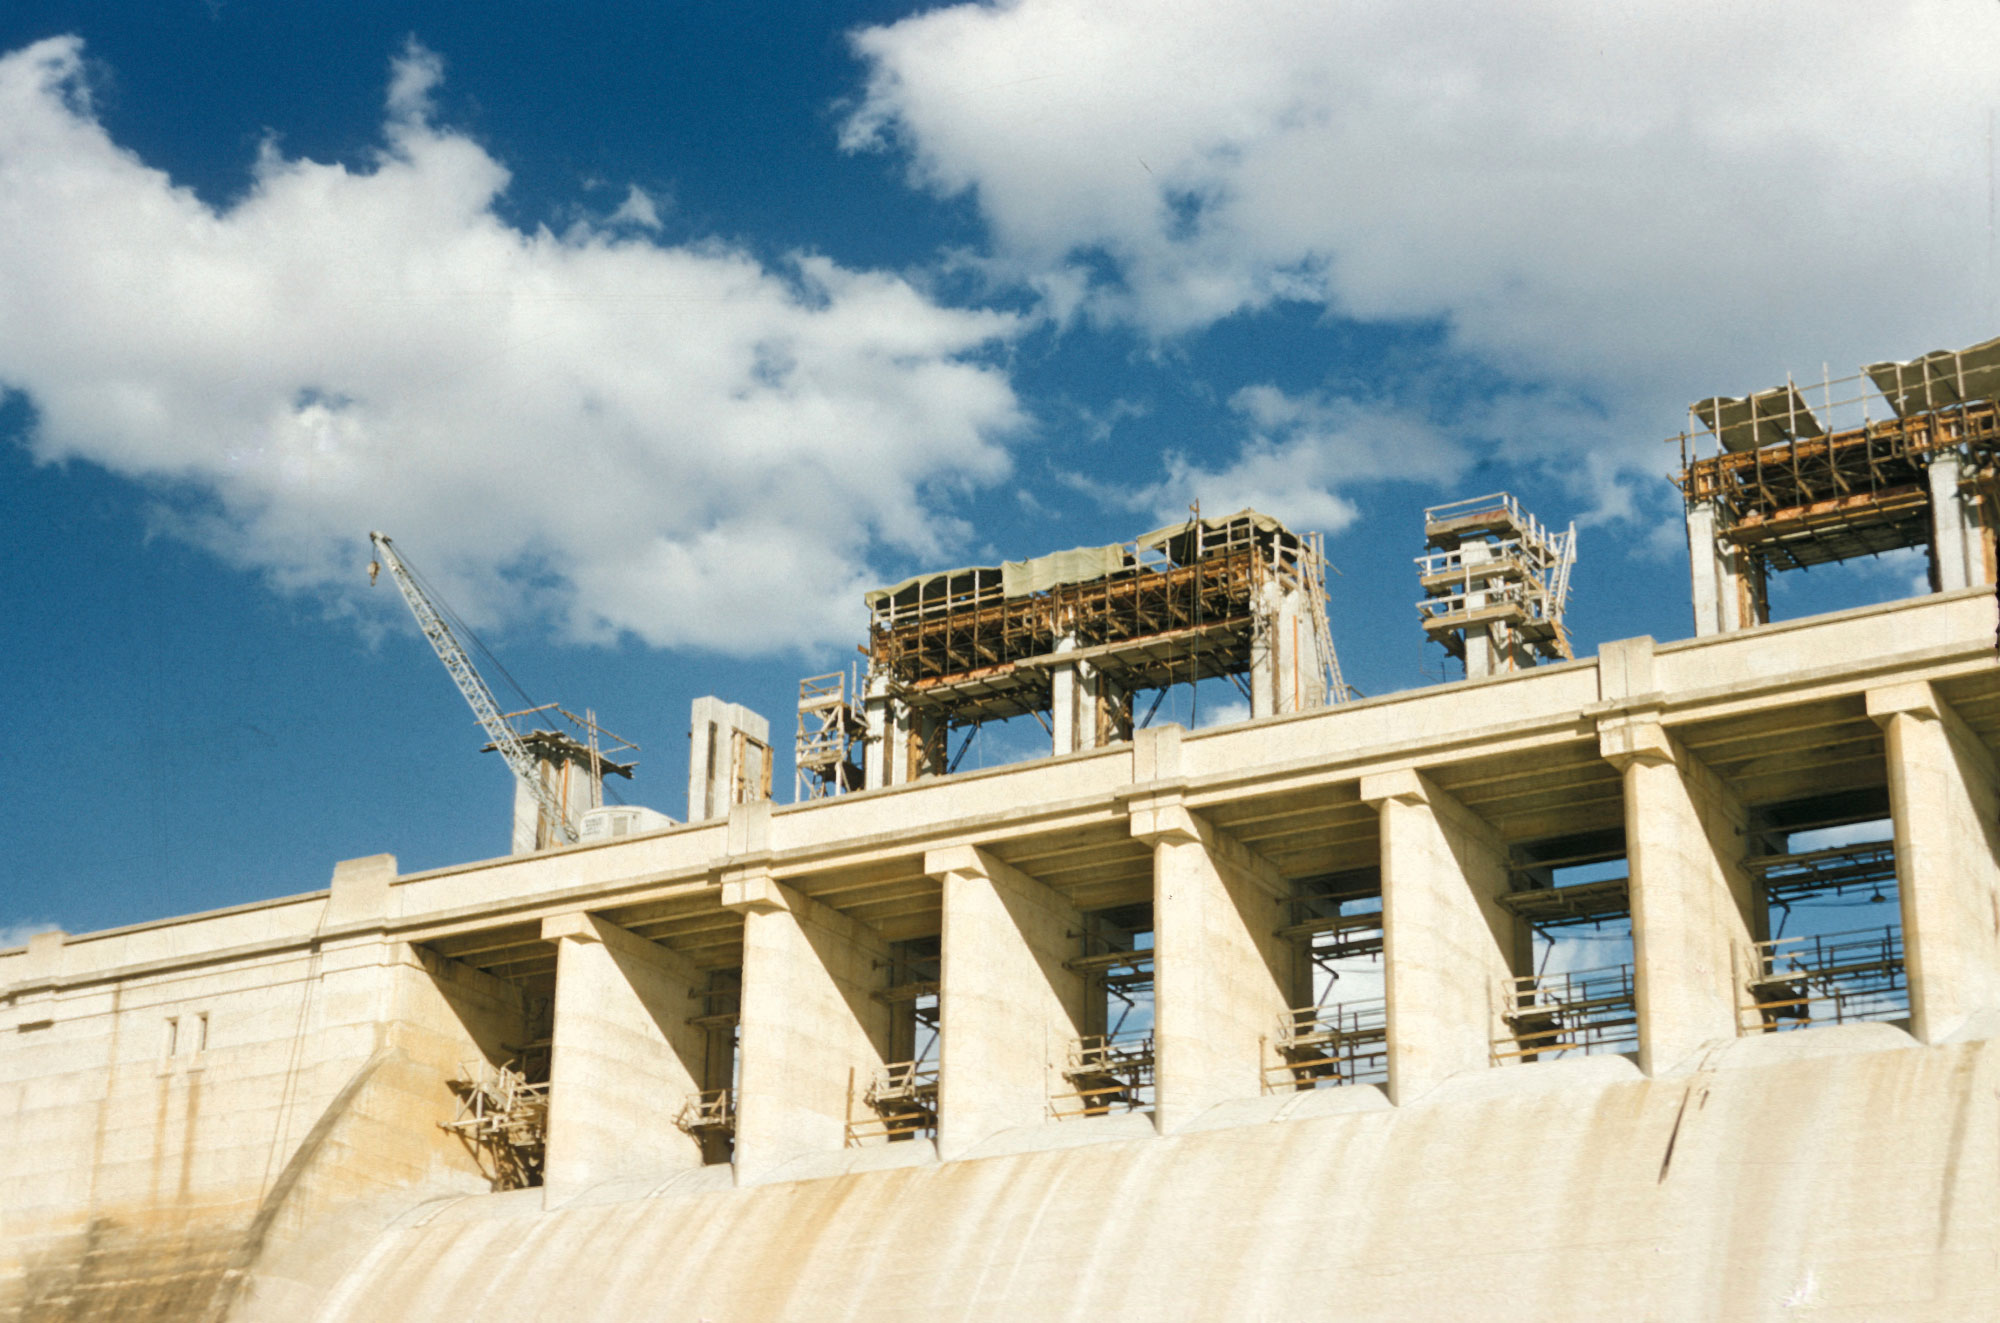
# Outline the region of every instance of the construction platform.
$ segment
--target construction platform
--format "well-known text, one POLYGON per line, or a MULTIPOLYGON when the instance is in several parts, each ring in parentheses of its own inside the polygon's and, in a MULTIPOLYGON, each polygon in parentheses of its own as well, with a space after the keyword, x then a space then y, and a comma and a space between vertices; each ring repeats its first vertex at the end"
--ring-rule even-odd
POLYGON ((1318 536, 1296 534, 1269 516, 1248 510, 1220 518, 1197 518, 1153 531, 1128 543, 1079 548, 1027 561, 925 574, 868 594, 870 694, 887 694, 933 726, 969 726, 1031 714, 1045 719, 1058 707, 1059 672, 1082 665, 1102 679, 1103 693, 1079 745, 1086 748, 1131 736, 1135 694, 1208 679, 1249 677, 1262 663, 1273 689, 1267 701, 1277 710, 1304 710, 1344 696, 1326 624, 1323 551, 1318 536))
POLYGON ((1967 348, 1867 366, 1852 374, 1803 387, 1795 383, 1737 398, 1712 397, 1690 405, 1690 427, 1680 435, 1682 466, 1677 481, 1688 508, 1695 555, 1697 627, 1733 628, 1768 620, 1767 575, 1908 548, 1927 551, 1933 589, 1949 589, 1995 578, 1993 531, 2000 484, 2000 339, 1967 348), (1720 611, 1704 607, 1716 593, 1704 580, 1723 577, 1720 611))

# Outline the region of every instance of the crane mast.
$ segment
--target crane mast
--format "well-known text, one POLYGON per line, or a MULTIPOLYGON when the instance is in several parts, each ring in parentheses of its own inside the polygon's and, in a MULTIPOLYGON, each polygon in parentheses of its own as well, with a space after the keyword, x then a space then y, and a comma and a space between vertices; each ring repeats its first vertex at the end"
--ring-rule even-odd
POLYGON ((379 564, 387 568, 428 641, 507 765, 538 805, 544 817, 566 841, 575 842, 579 836, 550 788, 544 783, 537 758, 530 753, 511 724, 502 715, 493 694, 447 623, 396 553, 390 538, 377 531, 369 534, 379 564))

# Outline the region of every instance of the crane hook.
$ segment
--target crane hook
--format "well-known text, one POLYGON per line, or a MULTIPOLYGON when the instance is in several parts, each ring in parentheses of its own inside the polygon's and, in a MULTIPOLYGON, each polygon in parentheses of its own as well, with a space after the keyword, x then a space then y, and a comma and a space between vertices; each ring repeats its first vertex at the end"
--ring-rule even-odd
POLYGON ((381 568, 379 560, 375 560, 371 559, 368 568, 370 587, 374 586, 376 582, 381 568))

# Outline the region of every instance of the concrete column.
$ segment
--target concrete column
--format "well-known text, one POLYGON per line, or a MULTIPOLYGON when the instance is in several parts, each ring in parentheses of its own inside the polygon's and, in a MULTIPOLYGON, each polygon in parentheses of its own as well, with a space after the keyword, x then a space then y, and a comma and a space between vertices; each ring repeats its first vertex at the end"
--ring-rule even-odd
MULTIPOLYGON (((1481 678, 1495 673, 1497 659, 1491 625, 1473 624, 1466 629, 1464 636, 1464 661, 1467 679, 1481 678)), ((1468 566, 1478 566, 1492 558, 1491 545, 1481 539, 1461 542, 1460 551, 1461 562, 1468 566)), ((1482 589, 1475 588, 1464 595, 1467 611, 1475 611, 1486 604, 1488 594, 1482 589)))
POLYGON ((1961 497, 1962 460, 1955 451, 1937 453, 1927 465, 1932 521, 1934 563, 1937 571, 1939 592, 1967 587, 1984 581, 1984 547, 1976 505, 1961 497))
POLYGON ((900 701, 892 700, 887 707, 888 722, 886 731, 887 751, 886 783, 892 785, 908 784, 914 778, 910 755, 911 711, 900 701))
POLYGON ((1084 1032, 1088 981, 1063 963, 1074 953, 1083 921, 1075 907, 1050 888, 974 847, 958 847, 929 853, 925 870, 941 881, 943 906, 940 1059, 939 1156, 954 1157, 1002 1130, 1046 1121, 1050 1096, 1059 1090, 1069 1044, 1084 1032))
POLYGON ((1737 1037, 1744 982, 1754 966, 1753 884, 1742 867, 1749 816, 1733 791, 1653 720, 1622 720, 1600 726, 1600 753, 1620 769, 1623 783, 1641 1068, 1651 1075, 1672 1068, 1706 1045, 1737 1037))
POLYGON ((754 1184, 803 1154, 840 1151, 845 1145, 850 1096, 857 1099, 890 1053, 891 1008, 871 995, 886 987, 890 966, 888 945, 874 929, 799 894, 764 872, 751 871, 723 882, 722 905, 744 915, 735 1165, 739 1184, 754 1184))
POLYGON ((1913 1034, 1923 1042, 1940 1042, 1957 1030, 1974 1011, 2000 1005, 2000 863, 1996 863, 1996 821, 2000 821, 2000 781, 1992 755, 1926 682, 1871 690, 1867 695, 1868 712, 1884 729, 1913 1034))
MULTIPOLYGON (((541 812, 538 804, 525 783, 515 776, 510 845, 510 854, 517 855, 534 853, 539 847, 541 812)), ((538 775, 545 772, 546 764, 538 764, 538 775)))
POLYGON ((1267 581, 1260 588, 1253 606, 1254 615, 1249 674, 1252 719, 1267 717, 1278 713, 1279 663, 1278 637, 1281 602, 1275 585, 1267 581))
MULTIPOLYGON (((1052 696, 1051 701, 1052 752, 1057 757, 1082 748, 1078 741, 1079 714, 1085 705, 1083 701, 1080 665, 1074 661, 1055 665, 1051 671, 1052 696)), ((1077 645, 1074 634, 1064 634, 1056 640, 1053 651, 1058 655, 1074 651, 1077 645)))
POLYGON ((688 821, 692 823, 726 816, 734 803, 765 798, 763 786, 769 774, 770 734, 768 719, 740 704, 729 703, 711 695, 694 699, 691 705, 688 821))
POLYGON ((868 683, 864 706, 867 729, 864 748, 864 789, 879 789, 889 783, 889 768, 892 727, 891 700, 888 696, 886 685, 876 679, 868 683))
POLYGON ((1713 503, 1705 501, 1688 508, 1686 522, 1690 559, 1690 579, 1695 635, 1701 637, 1724 631, 1721 602, 1720 568, 1716 538, 1716 513, 1713 503))
POLYGON ((706 1044, 706 1033, 688 1024, 705 979, 684 957, 592 915, 578 913, 545 918, 541 935, 558 944, 545 1190, 552 1204, 606 1179, 670 1172, 702 1165, 700 1144, 673 1123, 687 1096, 700 1088, 706 1044))
POLYGON ((1495 830, 1419 772, 1404 770, 1362 777, 1359 798, 1378 809, 1380 828, 1390 1098, 1397 1104, 1415 1100, 1453 1075, 1489 1067, 1493 1040, 1503 1026, 1500 1016, 1505 981, 1513 975, 1514 921, 1497 903, 1508 887, 1507 856, 1495 830))
POLYGON ((1282 713, 1316 710, 1327 703, 1325 665, 1320 655, 1319 638, 1314 628, 1309 601, 1304 590, 1294 589, 1284 594, 1275 624, 1278 662, 1275 701, 1276 710, 1282 713))
POLYGON ((1133 801, 1131 833, 1152 846, 1154 854, 1155 1120, 1162 1133, 1172 1133, 1215 1104, 1233 1098, 1256 1097, 1263 1089, 1265 1067, 1278 1061, 1270 1042, 1285 1011, 1307 999, 1306 961, 1298 946, 1276 936, 1290 885, 1271 865, 1182 806, 1174 792, 1133 801))

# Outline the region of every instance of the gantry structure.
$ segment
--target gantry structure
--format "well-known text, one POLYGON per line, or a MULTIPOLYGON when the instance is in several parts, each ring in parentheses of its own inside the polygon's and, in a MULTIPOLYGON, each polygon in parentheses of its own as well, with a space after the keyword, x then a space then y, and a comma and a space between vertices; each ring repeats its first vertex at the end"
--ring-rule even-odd
POLYGON ((1794 382, 1739 397, 1709 397, 1690 405, 1678 482, 1686 503, 1697 635, 1767 623, 1769 574, 1907 548, 1924 548, 1933 591, 1994 581, 1994 502, 2000 495, 2000 338, 1968 347, 1868 365, 1852 374, 1805 386, 1794 382))
POLYGON ((1057 755, 1129 739, 1152 711, 1135 712, 1135 699, 1148 690, 1162 695, 1174 685, 1224 677, 1238 686, 1255 717, 1309 710, 1347 698, 1327 623, 1324 549, 1318 534, 1297 534, 1270 516, 1247 509, 1225 517, 1193 517, 1124 543, 1079 548, 1018 562, 924 574, 869 594, 865 784, 873 789, 951 770, 950 733, 1027 715, 1046 727, 1057 755))

